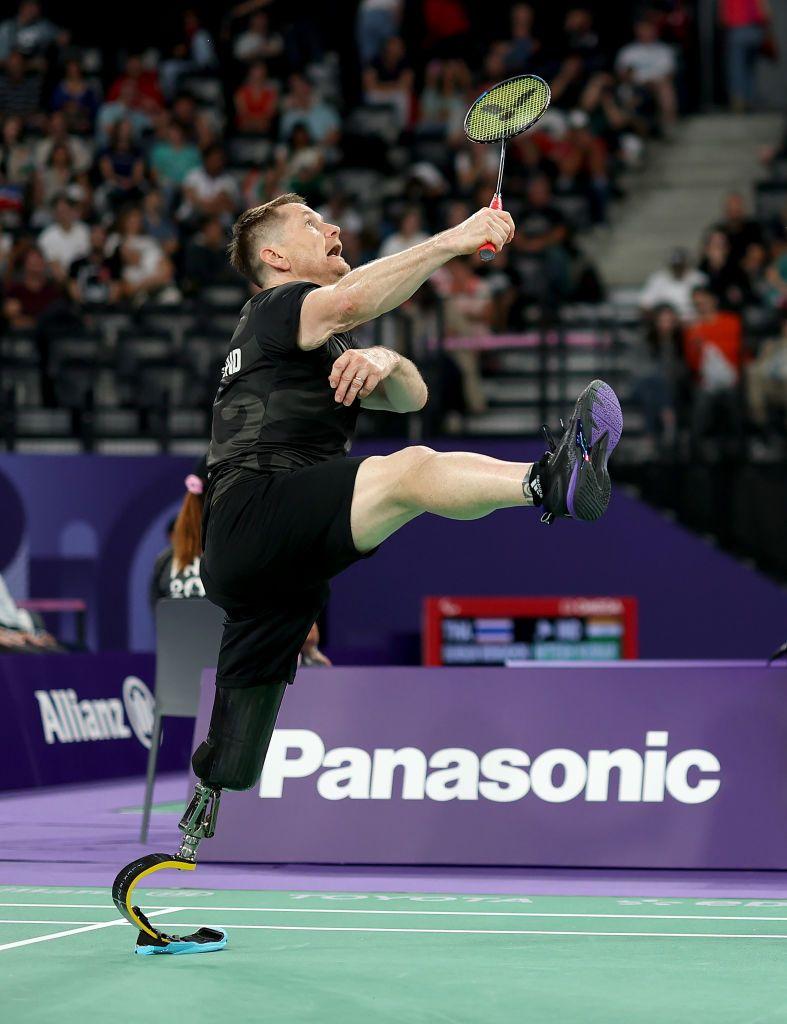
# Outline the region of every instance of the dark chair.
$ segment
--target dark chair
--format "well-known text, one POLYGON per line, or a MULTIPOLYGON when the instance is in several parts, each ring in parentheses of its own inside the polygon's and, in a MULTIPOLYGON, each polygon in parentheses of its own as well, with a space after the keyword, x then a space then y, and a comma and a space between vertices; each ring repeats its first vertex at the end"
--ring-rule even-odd
POLYGON ((158 601, 156 607, 156 669, 154 721, 148 762, 140 839, 143 843, 147 839, 163 717, 168 716, 196 718, 199 702, 202 669, 214 667, 217 662, 224 617, 223 611, 206 599, 177 599, 165 598, 158 601))

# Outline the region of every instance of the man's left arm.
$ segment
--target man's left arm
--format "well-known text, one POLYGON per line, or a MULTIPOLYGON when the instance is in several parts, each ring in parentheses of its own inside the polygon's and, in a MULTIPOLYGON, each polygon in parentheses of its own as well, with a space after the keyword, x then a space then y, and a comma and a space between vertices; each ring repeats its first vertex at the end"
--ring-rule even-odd
POLYGON ((406 413, 420 410, 425 406, 428 396, 427 387, 415 365, 408 359, 393 350, 380 346, 365 349, 349 349, 336 360, 332 368, 329 382, 335 390, 335 400, 349 406, 357 395, 363 408, 368 409, 406 413), (361 388, 357 388, 357 381, 363 381, 361 388))

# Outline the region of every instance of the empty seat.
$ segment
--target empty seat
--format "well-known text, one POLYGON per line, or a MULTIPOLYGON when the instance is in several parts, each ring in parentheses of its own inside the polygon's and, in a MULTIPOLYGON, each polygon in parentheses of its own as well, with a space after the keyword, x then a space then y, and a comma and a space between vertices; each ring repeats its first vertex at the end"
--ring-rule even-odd
POLYGON ((50 373, 57 374, 61 366, 66 362, 81 361, 85 363, 97 364, 102 359, 102 341, 99 335, 85 335, 52 337, 49 343, 49 349, 48 368, 50 373))
POLYGON ((209 435, 208 413, 206 409, 169 409, 166 415, 166 427, 168 435, 173 438, 204 438, 207 447, 209 435))
POLYGON ((208 305, 227 311, 237 311, 238 315, 248 298, 248 291, 243 285, 223 284, 218 284, 200 288, 198 295, 199 300, 208 305))
POLYGON ((137 437, 140 432, 140 420, 139 413, 133 409, 123 409, 95 408, 91 415, 91 427, 93 435, 96 439, 107 438, 137 437))
POLYGON ((72 418, 69 410, 59 409, 17 408, 15 416, 15 431, 18 437, 53 438, 69 438, 73 436, 72 418))
POLYGON ((11 400, 18 405, 36 406, 41 404, 40 373, 38 367, 21 361, 17 363, 4 362, 0 367, 0 392, 5 396, 4 401, 11 400))
POLYGON ((229 159, 231 164, 246 167, 258 167, 269 163, 273 150, 273 142, 266 136, 237 136, 229 141, 229 159))

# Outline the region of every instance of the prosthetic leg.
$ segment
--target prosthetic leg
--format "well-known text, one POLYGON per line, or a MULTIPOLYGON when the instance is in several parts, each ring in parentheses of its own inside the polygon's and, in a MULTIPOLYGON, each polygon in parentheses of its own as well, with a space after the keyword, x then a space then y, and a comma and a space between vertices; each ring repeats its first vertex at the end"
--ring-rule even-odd
POLYGON ((168 934, 157 929, 132 899, 134 889, 142 879, 164 869, 195 870, 197 850, 201 841, 214 836, 222 789, 241 791, 253 787, 259 779, 286 686, 282 683, 246 688, 217 688, 207 738, 192 756, 192 767, 198 779, 195 792, 178 826, 182 833, 180 847, 174 856, 158 853, 145 856, 125 866, 116 877, 112 891, 113 900, 120 914, 140 930, 134 952, 144 955, 166 953, 174 955, 221 950, 227 943, 227 934, 223 929, 203 928, 188 936, 168 934))

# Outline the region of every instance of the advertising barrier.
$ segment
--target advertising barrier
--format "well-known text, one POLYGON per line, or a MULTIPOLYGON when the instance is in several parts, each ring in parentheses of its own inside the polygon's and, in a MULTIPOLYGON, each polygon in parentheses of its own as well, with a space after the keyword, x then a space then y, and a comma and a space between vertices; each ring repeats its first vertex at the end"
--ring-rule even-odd
MULTIPOLYGON (((286 694, 260 783, 251 791, 223 794, 216 836, 202 845, 199 858, 208 861, 397 864, 510 865, 725 869, 787 869, 787 669, 755 663, 615 662, 484 669, 376 668, 302 670, 286 694)), ((214 672, 205 671, 194 744, 206 735, 214 689, 214 672)))
MULTIPOLYGON (((144 774, 146 767, 153 721, 154 655, 144 654, 2 655, 0 664, 0 790, 90 781, 144 774)), ((158 771, 186 769, 193 720, 166 719, 158 771)))

